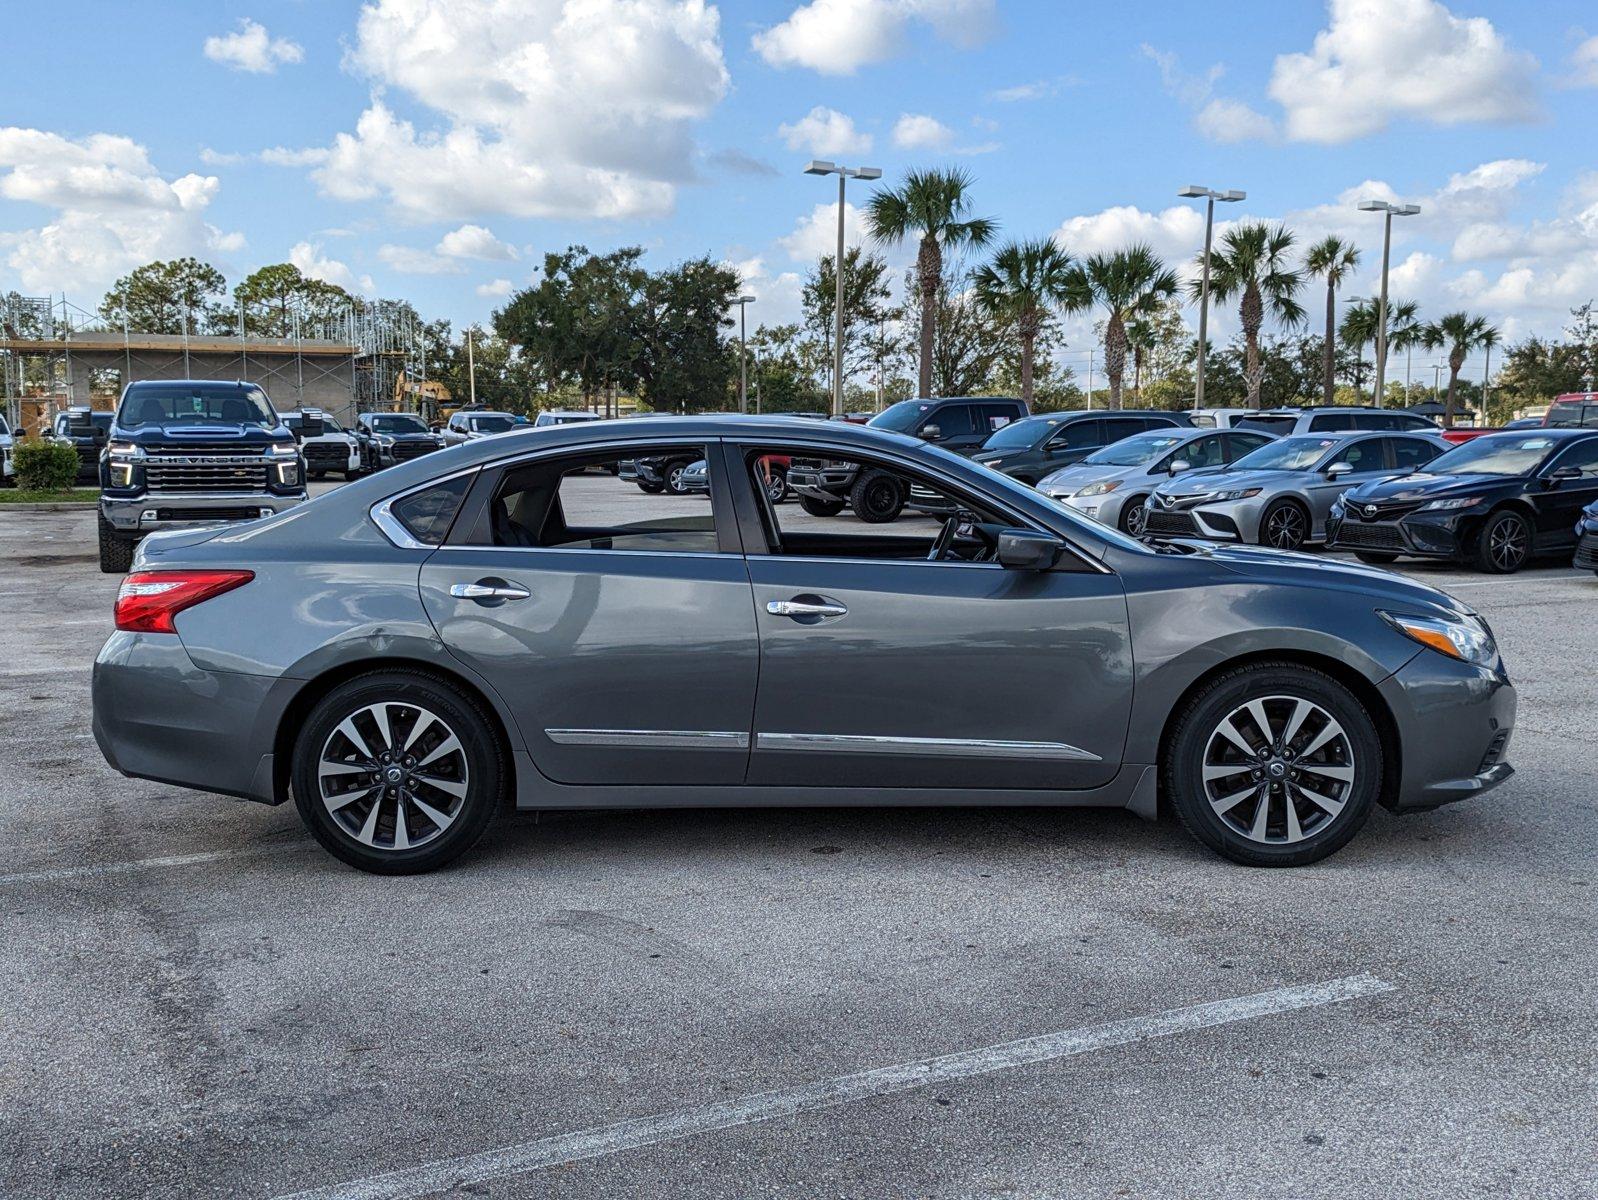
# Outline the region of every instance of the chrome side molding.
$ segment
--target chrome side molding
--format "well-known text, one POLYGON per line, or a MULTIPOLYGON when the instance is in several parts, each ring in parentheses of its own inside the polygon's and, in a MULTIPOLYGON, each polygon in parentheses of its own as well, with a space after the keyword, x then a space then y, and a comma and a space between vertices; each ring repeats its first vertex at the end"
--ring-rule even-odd
POLYGON ((1071 761, 1101 761, 1100 755, 1060 742, 877 736, 867 735, 761 732, 756 735, 756 750, 846 752, 916 756, 1026 758, 1071 761))
POLYGON ((551 729, 543 731, 550 740, 560 745, 603 746, 637 748, 742 749, 749 747, 749 734, 738 731, 655 730, 643 729, 551 729))

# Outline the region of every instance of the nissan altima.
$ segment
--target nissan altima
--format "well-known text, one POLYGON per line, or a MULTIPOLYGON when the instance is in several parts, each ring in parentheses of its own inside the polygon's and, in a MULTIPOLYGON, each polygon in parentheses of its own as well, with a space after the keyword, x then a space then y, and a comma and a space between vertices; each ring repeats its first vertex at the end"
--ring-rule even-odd
POLYGON ((1348 843, 1377 804, 1407 813, 1474 796, 1504 780, 1516 698, 1488 624, 1448 594, 1384 571, 1254 548, 1136 540, 1064 509, 1027 486, 917 439, 837 422, 689 417, 667 422, 630 420, 529 430, 466 444, 362 479, 281 515, 230 527, 161 532, 142 542, 93 673, 94 734, 105 757, 121 773, 276 804, 292 800, 312 834, 339 859, 372 872, 405 873, 441 866, 474 845, 499 809, 815 805, 1033 805, 1121 807, 1150 819, 1166 808, 1201 842, 1238 863, 1277 867, 1315 862, 1348 843), (762 462, 776 456, 856 463, 948 498, 951 516, 937 525, 902 533, 851 518, 817 521, 758 487, 762 462), (710 500, 648 498, 600 468, 644 455, 706 461, 710 500))

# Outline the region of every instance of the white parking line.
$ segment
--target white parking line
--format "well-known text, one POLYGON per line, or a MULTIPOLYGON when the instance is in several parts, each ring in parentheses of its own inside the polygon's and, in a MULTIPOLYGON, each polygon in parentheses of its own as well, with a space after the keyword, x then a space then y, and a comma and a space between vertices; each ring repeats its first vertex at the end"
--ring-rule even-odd
POLYGON ((293 1194, 277 1200, 404 1200, 480 1182, 544 1169, 713 1131, 738 1127, 1026 1065, 1053 1061, 1094 1051, 1392 991, 1394 986, 1367 974, 1218 1001, 840 1076, 794 1087, 601 1126, 293 1194))
POLYGON ((232 859, 280 854, 308 849, 312 846, 308 840, 289 843, 161 857, 116 863, 57 868, 47 868, 0 875, 0 885, 53 882, 63 880, 125 874, 147 870, 171 868, 232 859))

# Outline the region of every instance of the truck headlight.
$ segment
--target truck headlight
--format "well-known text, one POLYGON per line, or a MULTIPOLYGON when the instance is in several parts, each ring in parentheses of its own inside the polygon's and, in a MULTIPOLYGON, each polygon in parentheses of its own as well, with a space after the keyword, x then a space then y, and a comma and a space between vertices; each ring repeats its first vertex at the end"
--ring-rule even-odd
POLYGON ((128 488, 133 486, 133 475, 135 463, 147 458, 147 453, 141 445, 129 441, 113 440, 107 446, 110 486, 117 488, 128 488))
POLYGON ((266 456, 273 468, 276 485, 283 487, 290 487, 298 485, 300 478, 300 452, 295 446, 279 444, 269 448, 266 456))
POLYGON ((1413 640, 1454 659, 1476 665, 1490 665, 1496 654, 1496 647, 1490 632, 1478 618, 1467 616, 1456 619, 1414 616, 1378 610, 1378 614, 1397 630, 1413 640))

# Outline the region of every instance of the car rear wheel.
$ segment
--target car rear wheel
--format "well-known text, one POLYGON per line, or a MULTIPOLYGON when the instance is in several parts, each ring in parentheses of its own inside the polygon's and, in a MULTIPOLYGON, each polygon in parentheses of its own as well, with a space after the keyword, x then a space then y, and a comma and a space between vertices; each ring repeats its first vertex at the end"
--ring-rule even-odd
POLYGON ((1325 673, 1291 663, 1265 663, 1225 672, 1207 685, 1183 707, 1167 741, 1162 763, 1164 792, 1185 828, 1198 840, 1235 862, 1256 866, 1297 866, 1319 861, 1344 846, 1366 821, 1379 792, 1383 769, 1382 747, 1374 725, 1362 704, 1347 688, 1325 673))
POLYGON ((131 569, 135 546, 134 541, 119 535, 102 514, 97 514, 99 567, 102 573, 125 574, 131 569))
POLYGON ((1399 556, 1393 553, 1366 551, 1355 551, 1355 557, 1361 562, 1372 565, 1388 565, 1396 561, 1399 556))
POLYGON ((862 472, 851 488, 850 500, 855 516, 865 523, 890 523, 899 516, 904 504, 904 491, 898 478, 885 471, 869 470, 862 472))
POLYGON ((1284 499, 1273 502, 1265 511, 1261 519, 1260 530, 1260 544, 1283 550, 1297 550, 1303 545, 1309 534, 1310 524, 1308 512, 1296 501, 1284 499))
POLYGON ((843 511, 846 504, 842 501, 825 501, 809 496, 801 496, 799 500, 801 507, 807 514, 817 517, 834 517, 843 511))
POLYGON ((692 464, 692 460, 684 460, 672 461, 664 466, 665 491, 674 496, 682 496, 688 494, 682 483, 683 475, 692 464))
POLYGON ((1508 574, 1519 570, 1529 560, 1532 541, 1532 526, 1521 514, 1512 510, 1503 510, 1490 516, 1479 531, 1475 540, 1473 556, 1477 567, 1485 573, 1508 574))
POLYGON ((385 671, 359 677, 336 687, 311 710, 296 739, 292 779, 295 802, 307 828, 330 853, 356 868, 379 874, 412 874, 434 869, 453 860, 477 842, 503 799, 505 782, 504 752, 496 730, 479 703, 440 677, 420 672, 385 671))
POLYGON ((1147 496, 1134 496, 1128 498, 1123 504, 1118 524, 1122 532, 1134 537, 1140 537, 1145 532, 1147 511, 1145 507, 1147 496))

